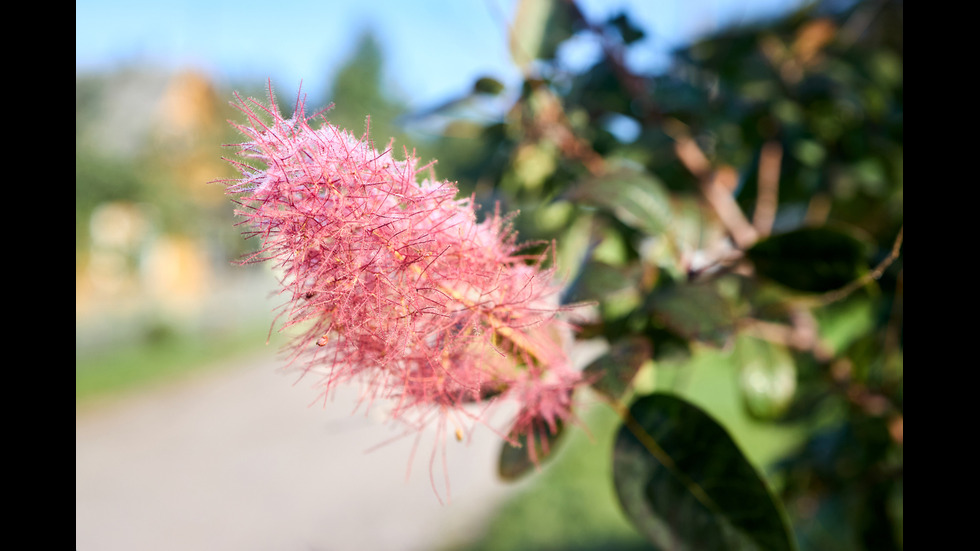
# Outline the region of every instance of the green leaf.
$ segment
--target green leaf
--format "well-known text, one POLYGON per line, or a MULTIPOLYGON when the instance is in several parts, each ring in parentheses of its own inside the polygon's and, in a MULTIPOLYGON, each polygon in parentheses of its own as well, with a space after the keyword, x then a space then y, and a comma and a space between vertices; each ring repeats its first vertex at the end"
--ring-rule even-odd
POLYGON ((633 336, 626 339, 613 343, 609 351, 588 365, 583 371, 585 378, 593 381, 592 388, 615 401, 621 400, 630 390, 632 381, 640 368, 652 355, 652 347, 648 339, 641 336, 633 336))
POLYGON ((621 267, 594 260, 587 260, 582 266, 575 278, 565 289, 565 293, 562 299, 563 303, 595 301, 599 303, 604 317, 613 317, 630 312, 643 302, 640 290, 640 267, 636 265, 621 267))
POLYGON ((519 0, 511 29, 510 48, 513 59, 520 66, 524 66, 535 59, 553 59, 560 44, 572 36, 583 24, 583 18, 574 3, 552 0, 519 0))
MULTIPOLYGON (((498 474, 504 481, 515 481, 536 467, 535 463, 531 461, 527 448, 528 444, 528 439, 526 435, 522 435, 517 438, 520 446, 514 446, 506 442, 503 445, 498 463, 498 474)), ((537 461, 539 465, 553 454, 564 432, 564 425, 558 421, 557 430, 553 433, 545 430, 534 439, 537 461)))
POLYGON ((787 287, 799 291, 821 293, 841 288, 859 277, 866 268, 866 245, 852 235, 836 229, 823 227, 801 229, 773 236, 757 243, 747 251, 748 258, 753 262, 758 273, 787 287))
POLYGON ((491 77, 480 77, 474 84, 474 92, 476 93, 490 95, 499 95, 505 88, 501 82, 491 77))
POLYGON ((699 408, 675 396, 664 394, 653 394, 637 400, 629 410, 630 417, 618 432, 613 455, 614 485, 621 504, 634 525, 658 548, 681 551, 740 550, 778 551, 795 549, 795 544, 781 508, 763 480, 722 426, 699 408))
POLYGON ((815 317, 818 322, 820 339, 823 344, 829 348, 835 356, 841 354, 856 341, 865 336, 875 334, 876 316, 874 301, 865 293, 859 292, 850 295, 847 299, 828 304, 814 310, 815 317))
POLYGON ((617 29, 621 36, 624 44, 629 45, 644 38, 645 34, 643 30, 633 24, 633 23, 625 13, 621 13, 609 20, 608 24, 617 29))
POLYGON ((781 417, 788 409, 796 395, 797 381, 796 365, 791 353, 786 347, 763 340, 750 337, 739 337, 736 342, 735 359, 739 367, 739 384, 744 405, 750 416, 762 420, 771 420, 781 417))
POLYGON ((655 236, 662 234, 672 219, 669 194, 661 182, 641 168, 621 161, 617 167, 610 161, 611 168, 601 176, 585 181, 570 192, 570 199, 579 202, 585 202, 611 212, 621 222, 648 235, 655 236))

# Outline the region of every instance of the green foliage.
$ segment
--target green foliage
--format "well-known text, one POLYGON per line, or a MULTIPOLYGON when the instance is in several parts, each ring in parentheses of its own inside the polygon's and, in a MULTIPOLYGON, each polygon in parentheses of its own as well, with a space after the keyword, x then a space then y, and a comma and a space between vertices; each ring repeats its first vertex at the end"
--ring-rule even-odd
POLYGON ((734 357, 738 367, 739 388, 744 404, 745 410, 753 417, 760 420, 775 420, 784 416, 795 398, 797 382, 797 373, 796 364, 791 352, 785 346, 760 339, 749 337, 743 337, 737 340, 734 357))
POLYGON ((902 3, 897 1, 814 4, 778 20, 726 29, 675 52, 674 65, 666 74, 640 75, 624 62, 630 49, 644 45, 645 31, 626 14, 589 22, 573 2, 527 0, 518 4, 512 46, 515 61, 528 72, 518 97, 501 119, 485 125, 468 146, 457 137, 444 139, 445 159, 464 149, 474 154, 454 159, 453 175, 482 202, 523 211, 514 223, 524 239, 556 242, 560 269, 568 275, 567 302, 592 301, 596 315, 580 327, 581 338, 605 337, 612 348, 586 369, 595 390, 619 412, 640 383, 682 391, 688 384, 717 385, 739 411, 708 418, 686 401, 714 410, 691 393, 640 399, 634 417, 649 415, 638 434, 624 425, 613 471, 626 513, 658 548, 896 549, 902 547, 903 367, 903 82, 902 3), (776 446, 784 456, 759 478, 748 461, 757 461, 755 427, 796 431, 797 450, 776 446), (592 67, 570 73, 560 57, 563 43, 586 34, 601 44, 603 54, 592 67), (687 477, 723 490, 705 503, 637 441, 646 439, 667 450, 687 477), (739 528, 743 511, 757 512, 760 524, 739 528), (695 372, 708 358, 714 363, 709 380, 695 372))
POLYGON ((569 191, 568 199, 577 202, 583 202, 601 209, 606 214, 634 229, 649 235, 659 235, 668 229, 672 216, 667 192, 662 183, 638 166, 629 163, 621 162, 609 168, 597 177, 585 179, 569 191))
POLYGON ((264 343, 268 330, 266 323, 247 326, 232 334, 213 331, 184 334, 165 326, 157 326, 143 335, 140 341, 104 350, 76 353, 76 407, 85 406, 120 393, 171 381, 195 372, 208 365, 216 366, 231 360, 230 356, 246 358, 261 350, 255 343, 264 343))
POLYGON ((610 410, 597 408, 587 412, 584 422, 588 425, 591 435, 581 430, 568 430, 564 440, 548 463, 520 480, 519 498, 502 507, 494 518, 489 519, 484 533, 478 540, 457 548, 472 551, 532 551, 555 550, 583 551, 597 549, 620 551, 648 549, 648 544, 622 514, 610 483, 611 453, 617 418, 610 410))
POLYGON ((772 551, 795 549, 792 537, 777 504, 764 482, 720 424, 695 406, 682 399, 666 394, 654 394, 638 399, 631 407, 625 424, 618 432, 614 449, 614 483, 625 510, 639 529, 659 548, 684 550, 719 549, 754 549, 772 551))
MULTIPOLYGON (((491 210, 522 211, 514 221, 523 241, 555 242, 559 269, 568 279, 565 302, 594 304, 594 314, 579 325, 581 338, 605 338, 610 349, 585 369, 596 395, 611 403, 590 441, 572 425, 540 455, 548 461, 536 479, 524 448, 505 447, 499 468, 504 479, 538 480, 541 486, 505 511, 498 522, 517 527, 511 532, 494 527, 482 549, 638 548, 640 532, 659 548, 901 549, 903 545, 903 110, 903 3, 895 0, 816 4, 777 20, 722 30, 675 52, 672 68, 664 74, 640 74, 623 61, 632 50, 645 47, 647 32, 625 12, 603 21, 588 21, 574 1, 521 0, 513 23, 512 54, 527 76, 518 90, 508 90, 493 77, 480 78, 463 97, 407 117, 385 77, 380 48, 369 33, 362 36, 322 104, 336 103, 330 121, 357 131, 370 113, 372 139, 418 148, 422 158, 439 158, 439 177, 458 181, 460 189, 491 210), (592 67, 570 72, 561 58, 563 44, 587 34, 604 48, 592 67), (442 138, 411 143, 397 123, 441 120, 442 138), (473 108, 517 98, 495 117, 473 108), (625 405, 652 387, 659 392, 625 405)), ((88 218, 99 205, 115 201, 154 204, 166 229, 186 228, 189 206, 171 171, 176 145, 143 137, 120 141, 137 149, 124 155, 104 151, 96 128, 120 82, 80 77, 76 81, 76 255, 87 247, 88 218)), ((142 377, 130 356, 76 362, 76 394, 83 397, 142 377)), ((183 362, 162 340, 152 350, 183 362)), ((234 118, 216 108, 215 119, 234 118)))
POLYGON ((650 309, 653 323, 658 322, 673 333, 689 341, 697 341, 714 346, 724 346, 731 338, 734 333, 736 320, 735 307, 730 298, 723 295, 715 284, 698 283, 689 285, 669 285, 657 290, 649 296, 650 309))
POLYGON ((370 114, 370 136, 376 143, 377 149, 383 149, 390 139, 398 137, 398 147, 410 147, 395 125, 395 121, 405 110, 397 99, 398 95, 392 92, 384 80, 384 68, 381 47, 376 38, 371 32, 365 32, 360 37, 349 60, 342 66, 334 77, 332 87, 323 105, 334 104, 327 116, 331 123, 359 135, 368 130, 367 114, 370 114))

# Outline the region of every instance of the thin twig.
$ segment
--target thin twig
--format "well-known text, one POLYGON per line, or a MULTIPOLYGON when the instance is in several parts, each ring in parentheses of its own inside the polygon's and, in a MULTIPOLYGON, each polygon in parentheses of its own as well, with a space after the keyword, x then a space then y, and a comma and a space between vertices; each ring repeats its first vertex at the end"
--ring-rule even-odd
POLYGON ((858 289, 871 282, 880 278, 888 267, 897 259, 900 254, 903 241, 904 224, 899 231, 888 256, 883 260, 870 272, 839 289, 825 293, 817 299, 820 304, 829 304, 840 300, 846 297, 858 289))

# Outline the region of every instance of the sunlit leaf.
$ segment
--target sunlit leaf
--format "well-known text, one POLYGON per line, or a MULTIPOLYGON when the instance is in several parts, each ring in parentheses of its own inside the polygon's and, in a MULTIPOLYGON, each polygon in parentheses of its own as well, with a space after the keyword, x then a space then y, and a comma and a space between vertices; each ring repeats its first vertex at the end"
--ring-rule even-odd
POLYGON ((584 182, 570 192, 570 199, 585 202, 612 212, 618 220, 629 226, 652 236, 661 235, 671 221, 671 211, 668 193, 661 182, 641 168, 623 163, 612 168, 602 175, 584 182))
POLYGON ((629 410, 630 420, 618 431, 613 456, 614 483, 620 502, 631 521, 657 548, 680 551, 743 550, 776 551, 795 549, 795 542, 778 503, 763 480, 722 426, 700 409, 677 397, 665 394, 653 394, 637 400, 629 410))
POLYGON ((742 337, 737 340, 735 358, 739 368, 739 385, 744 405, 751 416, 758 419, 768 420, 780 417, 790 406, 795 396, 797 384, 796 367, 791 353, 783 346, 766 341, 749 337, 742 337))
POLYGON ((874 333, 876 318, 874 303, 866 293, 855 293, 846 299, 832 303, 815 310, 815 316, 818 322, 821 342, 836 354, 842 353, 856 341, 863 337, 874 333))
POLYGON ((558 164, 558 152, 553 144, 549 142, 532 142, 521 145, 517 150, 512 163, 513 176, 517 189, 539 190, 543 184, 556 171, 558 164))
POLYGON ((581 24, 583 18, 573 3, 556 0, 520 0, 511 29, 510 46, 512 57, 518 65, 523 66, 535 59, 548 59, 553 58, 559 45, 570 37, 581 24))

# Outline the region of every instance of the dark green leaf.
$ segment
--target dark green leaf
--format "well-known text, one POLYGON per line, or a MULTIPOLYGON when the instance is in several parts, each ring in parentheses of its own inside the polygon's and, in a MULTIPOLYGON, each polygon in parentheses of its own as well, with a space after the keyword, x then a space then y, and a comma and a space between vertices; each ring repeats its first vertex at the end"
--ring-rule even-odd
MULTIPOLYGON (((503 445, 498 464, 498 473, 501 479, 508 481, 516 480, 536 467, 535 463, 531 460, 527 449, 528 439, 526 435, 522 435, 517 439, 521 447, 513 446, 506 442, 503 445)), ((538 465, 553 454, 559 441, 563 434, 563 425, 559 421, 555 434, 548 431, 544 431, 533 440, 536 447, 536 454, 538 465)))
POLYGON ((759 274, 792 289, 808 292, 825 292, 840 288, 855 280, 866 268, 866 245, 848 233, 830 228, 805 228, 774 236, 759 242, 747 251, 747 256, 754 264, 759 274))
POLYGON ((646 338, 639 336, 634 336, 611 344, 610 350, 587 366, 584 370, 585 379, 595 379, 592 383, 592 388, 615 401, 622 399, 630 390, 630 386, 638 370, 652 356, 652 346, 646 338))
POLYGON ((645 34, 643 30, 635 26, 625 13, 621 13, 608 21, 620 34, 624 44, 628 45, 644 38, 645 34))
POLYGON ((664 394, 653 394, 637 400, 630 409, 631 420, 618 431, 614 451, 614 484, 622 506, 636 527, 659 549, 708 551, 713 550, 755 550, 775 551, 795 549, 795 544, 779 505, 764 482, 723 427, 700 409, 677 397, 664 394))
POLYGON ((474 92, 482 94, 497 95, 501 93, 504 89, 504 85, 499 81, 490 77, 482 77, 477 80, 474 85, 474 92))

